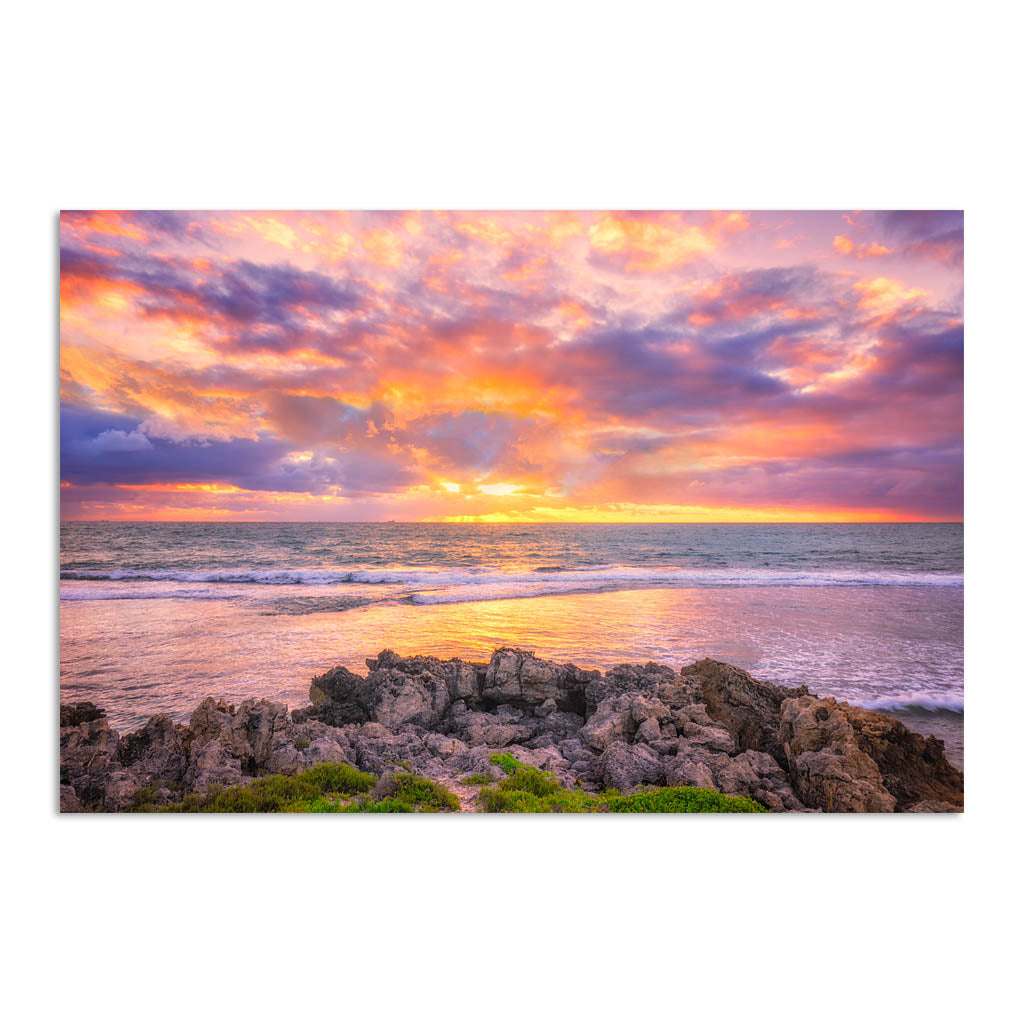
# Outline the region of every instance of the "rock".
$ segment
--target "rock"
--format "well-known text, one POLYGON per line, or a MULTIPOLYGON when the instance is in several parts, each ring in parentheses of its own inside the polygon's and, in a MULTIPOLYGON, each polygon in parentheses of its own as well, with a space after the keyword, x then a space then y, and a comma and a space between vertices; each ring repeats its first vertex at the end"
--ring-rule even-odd
MULTIPOLYGON (((83 810, 103 809, 107 787, 115 772, 122 770, 117 756, 119 738, 117 732, 111 729, 105 717, 95 718, 89 713, 83 720, 60 729, 60 784, 72 788, 83 810)), ((69 714, 66 720, 75 721, 77 716, 69 714)))
POLYGON ((756 790, 762 787, 761 778, 754 765, 742 754, 735 757, 727 757, 716 765, 713 775, 714 788, 723 793, 730 795, 750 795, 756 790))
POLYGON ((665 780, 665 771, 660 760, 654 751, 644 744, 631 745, 617 740, 607 748, 599 760, 597 770, 606 787, 627 791, 643 784, 657 784, 665 780))
POLYGON ((888 812, 896 809, 896 800, 885 787, 877 765, 858 745, 855 733, 847 715, 834 699, 801 696, 785 700, 782 705, 779 738, 789 758, 790 772, 796 794, 807 805, 831 812, 888 812))
POLYGON ((366 659, 372 674, 385 668, 410 676, 429 676, 443 679, 449 694, 449 703, 464 699, 470 707, 480 707, 480 693, 482 682, 487 666, 479 663, 465 662, 458 658, 442 661, 434 657, 418 657, 403 658, 388 649, 380 653, 376 659, 366 659))
POLYGON ((105 717, 105 712, 90 702, 80 702, 73 705, 60 705, 60 728, 75 726, 105 717))
POLYGON ((423 737, 423 745, 436 756, 445 759, 462 754, 467 753, 469 749, 466 744, 457 738, 445 736, 438 733, 432 733, 423 737))
POLYGON ((126 770, 115 770, 110 776, 106 784, 103 802, 103 811, 115 813, 127 810, 131 805, 133 796, 139 788, 138 780, 126 770))
POLYGON ((678 679, 671 668, 651 663, 642 666, 626 664, 615 666, 602 677, 600 673, 595 673, 587 683, 585 691, 587 715, 592 715, 603 701, 620 696, 626 693, 654 698, 658 695, 659 687, 670 685, 678 679))
POLYGON ((961 813, 963 809, 962 803, 958 804, 954 804, 936 800, 924 800, 903 809, 909 813, 961 813))
POLYGON ((453 730, 469 747, 484 746, 494 748, 501 748, 529 740, 534 735, 534 726, 530 723, 518 723, 507 720, 501 721, 495 716, 480 712, 469 712, 459 718, 458 722, 453 725, 453 730))
POLYGON ((342 725, 367 721, 371 716, 370 697, 365 679, 340 665, 311 681, 309 692, 310 701, 316 710, 315 717, 332 725, 342 725))
MULTIPOLYGON (((290 739, 294 750, 294 729, 284 704, 263 700, 247 699, 236 708, 208 698, 199 705, 190 720, 189 729, 191 741, 188 747, 188 762, 184 774, 185 785, 194 792, 205 793, 211 785, 230 786, 238 783, 244 778, 266 773, 276 751, 280 751, 290 739)), ((296 767, 300 763, 296 760, 288 762, 296 767)))
POLYGON ((585 687, 590 680, 599 677, 600 673, 582 671, 572 664, 559 665, 537 659, 532 652, 511 648, 502 648, 494 652, 486 671, 481 694, 485 702, 514 704, 523 707, 538 706, 551 699, 559 709, 582 714, 586 705, 585 687))
POLYGON ((715 788, 715 778, 713 768, 720 768, 728 759, 727 755, 713 751, 701 746, 694 746, 681 742, 675 757, 665 762, 665 775, 667 784, 671 786, 691 786, 710 789, 715 788))
POLYGON ((345 731, 316 721, 295 725, 277 730, 273 737, 271 753, 262 768, 268 773, 293 774, 322 762, 342 762, 355 766, 355 754, 345 731))
POLYGON ((886 789, 896 798, 898 810, 905 810, 918 803, 946 803, 961 811, 963 805, 964 775, 946 760, 943 742, 931 736, 927 737, 911 732, 902 722, 883 714, 844 703, 841 707, 853 728, 857 744, 877 765, 886 789))
POLYGON ((542 717, 533 719, 530 723, 534 731, 533 737, 529 742, 534 745, 557 744, 571 737, 577 737, 584 724, 583 718, 571 712, 556 711, 542 717))
POLYGON ((151 717, 141 729, 121 737, 118 746, 118 759, 121 765, 132 769, 132 774, 144 780, 143 785, 151 785, 157 779, 166 782, 176 782, 183 779, 187 766, 186 738, 188 733, 183 727, 175 725, 167 714, 151 717))
POLYGON ((388 668, 378 668, 369 675, 367 682, 372 688, 373 718, 388 729, 398 730, 407 725, 415 725, 431 730, 437 727, 450 702, 447 687, 444 678, 425 671, 412 677, 398 669, 388 668))
POLYGON ((637 740, 648 744, 662 740, 661 727, 657 718, 649 717, 644 719, 637 730, 636 736, 637 740))
POLYGON ((736 745, 732 735, 727 729, 698 725, 689 721, 682 726, 681 734, 692 746, 702 746, 727 753, 735 752, 736 745))
POLYGON ((184 780, 189 791, 199 795, 205 795, 212 786, 226 787, 241 784, 243 775, 240 758, 227 749, 219 739, 212 739, 199 748, 192 751, 184 780))
POLYGON ((703 659, 683 669, 681 674, 695 676, 699 681, 701 698, 710 717, 727 728, 734 738, 739 750, 753 749, 767 752, 779 757, 784 756, 778 738, 781 704, 783 700, 808 693, 806 689, 792 690, 757 680, 744 670, 713 659, 703 659))
POLYGON ((250 698, 242 702, 236 710, 208 699, 197 708, 190 720, 192 751, 217 738, 225 750, 239 759, 244 775, 255 775, 264 767, 274 748, 274 736, 276 732, 284 732, 290 730, 291 722, 285 704, 250 698))
POLYGON ((624 693, 603 699, 581 730, 579 735, 585 744, 598 751, 606 750, 612 743, 619 741, 630 742, 635 735, 637 727, 632 714, 632 695, 624 693))
POLYGON ((60 812, 65 813, 82 811, 83 807, 73 787, 69 785, 60 785, 59 808, 60 812))

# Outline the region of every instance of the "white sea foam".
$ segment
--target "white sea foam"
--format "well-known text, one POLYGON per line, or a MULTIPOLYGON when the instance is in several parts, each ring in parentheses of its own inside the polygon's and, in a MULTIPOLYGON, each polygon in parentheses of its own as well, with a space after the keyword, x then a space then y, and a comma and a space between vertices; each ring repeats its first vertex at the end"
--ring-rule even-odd
POLYGON ((854 700, 858 705, 883 712, 917 711, 938 712, 950 712, 963 715, 964 709, 964 701, 962 696, 940 693, 931 693, 924 691, 914 691, 907 693, 897 693, 876 699, 868 698, 854 700))
POLYGON ((221 588, 182 587, 170 589, 161 589, 114 587, 75 589, 61 587, 60 601, 133 600, 178 599, 191 600, 217 600, 230 599, 240 595, 226 592, 221 588))
POLYGON ((134 569, 62 571, 65 581, 154 582, 282 586, 388 585, 408 588, 415 604, 433 604, 488 600, 601 590, 659 587, 806 586, 926 586, 963 587, 963 573, 949 573, 873 570, 805 570, 681 567, 677 566, 641 567, 603 565, 583 568, 548 567, 530 571, 497 571, 479 568, 436 568, 402 567, 382 569, 363 568, 346 570, 304 569, 253 570, 249 569, 189 570, 134 569))

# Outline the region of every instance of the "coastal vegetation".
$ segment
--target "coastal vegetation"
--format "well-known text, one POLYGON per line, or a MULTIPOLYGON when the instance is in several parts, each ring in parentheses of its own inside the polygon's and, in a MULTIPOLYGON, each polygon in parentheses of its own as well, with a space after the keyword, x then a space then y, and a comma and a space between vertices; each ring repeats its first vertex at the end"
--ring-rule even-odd
MULTIPOLYGON (((256 779, 248 784, 230 787, 213 786, 205 795, 188 794, 178 803, 155 805, 156 786, 138 789, 130 809, 135 812, 188 813, 428 813, 460 811, 460 799, 444 785, 405 770, 378 778, 343 763, 322 763, 295 776, 275 774, 256 779)), ((481 789, 478 804, 467 808, 487 813, 749 813, 766 812, 766 808, 749 798, 727 796, 715 791, 693 787, 648 787, 627 796, 614 789, 595 794, 564 787, 552 774, 524 764, 509 754, 494 754, 490 760, 507 773, 496 785, 481 789)), ((489 776, 479 775, 481 782, 491 782, 489 776)))
POLYGON ((766 812, 766 808, 750 798, 727 796, 712 790, 688 786, 672 787, 645 787, 625 797, 614 788, 595 794, 588 793, 579 788, 566 789, 552 774, 524 764, 508 754, 495 754, 490 760, 506 771, 506 777, 493 786, 482 790, 480 796, 481 810, 492 813, 683 813, 691 812, 736 813, 753 813, 766 812))

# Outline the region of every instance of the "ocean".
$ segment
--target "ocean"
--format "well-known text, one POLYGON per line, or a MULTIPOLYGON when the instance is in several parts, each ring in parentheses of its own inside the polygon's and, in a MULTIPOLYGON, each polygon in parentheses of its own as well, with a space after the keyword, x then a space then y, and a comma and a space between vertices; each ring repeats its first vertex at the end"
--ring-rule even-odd
POLYGON ((662 524, 176 523, 66 522, 61 525, 60 618, 61 700, 99 703, 119 730, 137 727, 156 712, 183 720, 206 695, 236 702, 250 696, 272 698, 296 707, 307 702, 309 678, 337 664, 365 672, 364 661, 388 646, 400 653, 485 660, 498 645, 522 646, 542 657, 595 669, 651 660, 677 667, 707 655, 739 665, 756 676, 898 715, 914 729, 942 737, 951 760, 963 765, 963 524, 662 524))

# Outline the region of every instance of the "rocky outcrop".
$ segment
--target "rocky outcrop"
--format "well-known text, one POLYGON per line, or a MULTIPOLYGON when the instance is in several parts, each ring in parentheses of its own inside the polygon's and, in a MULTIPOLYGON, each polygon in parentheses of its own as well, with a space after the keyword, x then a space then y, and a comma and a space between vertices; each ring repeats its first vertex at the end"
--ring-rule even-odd
POLYGON ((711 659, 704 659, 682 669, 680 675, 696 677, 699 688, 699 694, 709 716, 726 727, 735 737, 740 748, 765 751, 778 758, 784 754, 778 739, 782 702, 789 698, 807 694, 806 687, 794 690, 759 681, 740 668, 711 659))
POLYGON ((61 707, 61 810, 130 810, 143 788, 147 804, 160 804, 271 773, 293 774, 320 762, 344 762, 382 777, 399 766, 453 785, 468 774, 496 777, 501 771, 489 761, 494 752, 509 752, 522 762, 552 772, 567 786, 628 791, 651 784, 700 786, 755 799, 772 811, 931 811, 963 809, 963 775, 946 762, 941 741, 910 732, 903 724, 878 713, 758 680, 737 667, 707 659, 676 671, 664 665, 619 665, 604 674, 538 659, 533 652, 501 647, 486 664, 424 657, 403 658, 388 649, 368 661, 365 677, 339 666, 311 680, 309 705, 291 712, 282 703, 250 699, 236 706, 208 698, 196 708, 186 727, 161 714, 123 737, 111 729, 101 709, 87 703, 61 707))
POLYGON ((885 787, 877 765, 858 745, 854 731, 846 714, 833 698, 820 699, 808 695, 786 700, 783 705, 779 738, 786 753, 796 794, 807 804, 826 811, 847 812, 883 812, 895 810, 897 801, 885 787))

